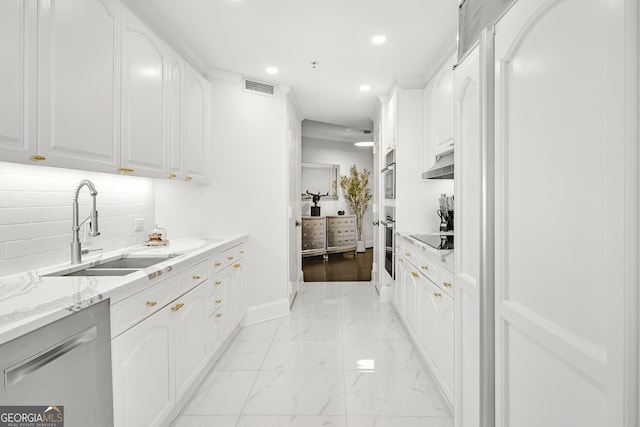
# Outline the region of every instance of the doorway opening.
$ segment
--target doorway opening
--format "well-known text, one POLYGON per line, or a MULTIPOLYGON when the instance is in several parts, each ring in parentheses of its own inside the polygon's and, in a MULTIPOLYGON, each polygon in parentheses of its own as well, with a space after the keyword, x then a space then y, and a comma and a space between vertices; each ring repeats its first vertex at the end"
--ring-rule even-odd
POLYGON ((302 170, 301 174, 302 258, 303 282, 349 281, 371 281, 374 253, 373 199, 369 201, 362 219, 361 233, 359 233, 355 213, 348 202, 340 183, 341 176, 350 176, 350 170, 354 165, 358 172, 369 171, 367 189, 374 196, 377 176, 374 172, 374 156, 372 147, 355 146, 355 142, 362 142, 366 139, 373 141, 371 130, 373 123, 366 129, 356 130, 342 126, 308 120, 303 120, 302 125, 301 154, 302 170))

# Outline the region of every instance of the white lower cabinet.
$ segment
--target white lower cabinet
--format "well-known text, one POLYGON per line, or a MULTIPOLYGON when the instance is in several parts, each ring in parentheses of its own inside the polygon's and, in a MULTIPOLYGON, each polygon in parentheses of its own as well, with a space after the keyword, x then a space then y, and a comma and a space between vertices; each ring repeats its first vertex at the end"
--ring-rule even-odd
POLYGON ((135 326, 112 341, 113 388, 114 396, 114 422, 116 426, 155 426, 168 416, 175 402, 174 378, 172 374, 172 354, 171 318, 172 312, 170 306, 165 308, 135 326))
POLYGON ((245 245, 241 244, 179 271, 174 271, 172 276, 115 303, 111 306, 112 329, 112 361, 114 400, 114 422, 117 427, 166 425, 180 410, 207 368, 220 353, 223 346, 244 317, 246 310, 242 288, 242 257, 245 245), (215 267, 218 262, 222 269, 209 276, 209 264, 215 267))
POLYGON ((454 301, 451 296, 455 278, 443 264, 438 265, 436 259, 440 257, 423 250, 420 246, 407 244, 397 246, 396 297, 395 308, 402 319, 411 338, 439 384, 444 395, 453 408, 454 396, 454 301))
POLYGON ((202 338, 206 337, 207 311, 207 306, 206 302, 207 290, 206 284, 202 284, 179 299, 175 303, 171 308, 174 313, 173 323, 174 327, 172 331, 175 344, 174 352, 175 380, 176 397, 180 400, 206 363, 206 340, 202 338))

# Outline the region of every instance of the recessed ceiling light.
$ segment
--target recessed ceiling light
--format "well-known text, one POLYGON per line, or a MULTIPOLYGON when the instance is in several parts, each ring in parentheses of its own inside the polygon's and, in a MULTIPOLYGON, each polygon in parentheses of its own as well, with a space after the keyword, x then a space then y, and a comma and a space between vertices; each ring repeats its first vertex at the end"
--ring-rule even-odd
POLYGON ((386 42, 386 37, 382 35, 377 35, 373 37, 372 36, 371 42, 374 44, 378 45, 382 44, 386 42))
POLYGON ((367 92, 371 90, 371 86, 365 84, 360 86, 360 91, 363 92, 367 92))
POLYGON ((278 72, 278 68, 276 67, 271 66, 266 69, 266 72, 269 74, 277 74, 278 72))
POLYGON ((360 141, 362 142, 358 142, 354 143, 355 146, 362 147, 370 147, 374 146, 374 142, 372 141, 360 141))

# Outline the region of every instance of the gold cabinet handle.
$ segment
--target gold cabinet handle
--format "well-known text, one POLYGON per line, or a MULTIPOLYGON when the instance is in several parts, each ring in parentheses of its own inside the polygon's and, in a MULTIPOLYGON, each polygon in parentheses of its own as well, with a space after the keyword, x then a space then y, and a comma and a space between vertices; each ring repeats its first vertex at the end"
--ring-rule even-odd
POLYGON ((219 262, 217 262, 213 264, 215 265, 213 266, 217 267, 221 266, 221 263, 219 262))
POLYGON ((422 265, 424 266, 421 266, 422 269, 426 271, 430 270, 429 269, 428 266, 422 265))
POLYGON ((242 265, 238 263, 239 264, 234 264, 233 266, 234 268, 238 268, 242 265))
POLYGON ((188 182, 192 180, 192 177, 188 176, 186 176, 185 178, 185 182, 186 181, 188 182))
POLYGON ((42 161, 46 160, 46 157, 38 155, 32 155, 31 158, 31 160, 36 161, 42 161))
POLYGON ((229 256, 227 259, 231 261, 232 260, 235 258, 233 256, 229 256))
POLYGON ((175 312, 176 312, 184 306, 184 303, 181 303, 177 304, 173 307, 170 309, 175 312))
POLYGON ((116 170, 119 172, 126 173, 130 173, 134 172, 134 169, 128 168, 123 168, 121 167, 116 170))
POLYGON ((176 178, 177 175, 172 173, 170 174, 169 174, 168 178, 171 179, 176 178))
POLYGON ((216 281, 213 283, 217 286, 221 285, 222 282, 220 281, 216 281))
POLYGON ((246 251, 242 250, 241 249, 240 254, 244 254, 245 252, 246 251))
POLYGON ((191 277, 195 280, 198 280, 202 277, 198 275, 195 275, 191 277))
POLYGON ((433 295, 436 297, 440 298, 442 296, 441 293, 434 293, 433 295))
POLYGON ((417 278, 419 276, 418 273, 417 273, 413 271, 411 273, 414 278, 417 278))
POLYGON ((216 319, 217 318, 220 318, 222 315, 222 313, 219 313, 215 314, 216 319))
POLYGON ((447 288, 451 288, 452 286, 452 284, 448 282, 443 282, 443 286, 447 288))
POLYGON ((406 258, 407 257, 411 257, 411 254, 409 253, 405 253, 406 258))
POLYGON ((216 304, 220 304, 222 301, 223 300, 219 299, 215 301, 216 304))
POLYGON ((146 304, 147 306, 152 307, 158 304, 157 303, 156 301, 147 301, 146 304))

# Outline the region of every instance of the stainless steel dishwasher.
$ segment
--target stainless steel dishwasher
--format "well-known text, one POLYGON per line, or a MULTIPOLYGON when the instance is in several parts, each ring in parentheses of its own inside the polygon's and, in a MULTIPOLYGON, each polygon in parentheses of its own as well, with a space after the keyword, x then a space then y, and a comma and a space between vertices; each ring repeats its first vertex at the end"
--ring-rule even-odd
POLYGON ((109 302, 103 301, 4 344, 0 346, 0 360, 3 376, 3 386, 0 390, 0 412, 5 408, 13 406, 44 406, 62 410, 63 422, 64 427, 113 426, 113 418, 109 302))

